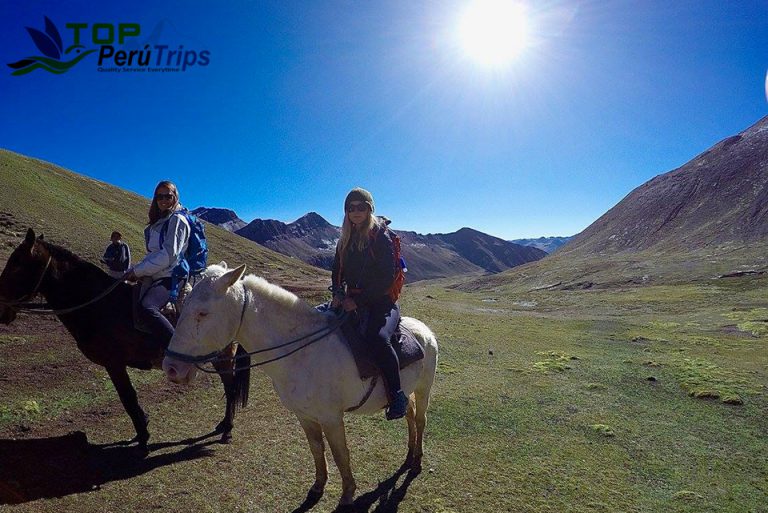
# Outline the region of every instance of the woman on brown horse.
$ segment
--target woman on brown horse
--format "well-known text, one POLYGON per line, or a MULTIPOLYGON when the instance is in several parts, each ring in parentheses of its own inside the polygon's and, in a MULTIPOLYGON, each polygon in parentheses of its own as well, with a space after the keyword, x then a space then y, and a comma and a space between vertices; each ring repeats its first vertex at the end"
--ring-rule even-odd
POLYGON ((141 261, 128 270, 124 278, 128 281, 140 281, 140 290, 137 305, 137 313, 141 321, 163 347, 167 347, 174 332, 174 327, 160 311, 169 301, 172 288, 172 272, 183 258, 190 237, 190 225, 184 215, 173 215, 182 209, 177 188, 171 181, 161 181, 155 188, 148 215, 149 222, 145 230, 145 242, 148 253, 141 261))

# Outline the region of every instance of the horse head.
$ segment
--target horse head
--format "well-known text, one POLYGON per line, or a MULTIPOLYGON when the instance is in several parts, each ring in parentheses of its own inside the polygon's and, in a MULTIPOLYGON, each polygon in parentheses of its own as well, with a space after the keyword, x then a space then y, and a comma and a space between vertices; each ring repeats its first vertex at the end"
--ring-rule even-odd
POLYGON ((0 324, 10 324, 16 317, 16 307, 19 303, 30 300, 39 290, 44 276, 51 262, 51 255, 44 243, 42 234, 37 239, 32 228, 29 228, 24 241, 13 251, 0 275, 0 324))
POLYGON ((206 356, 215 358, 235 337, 242 319, 241 307, 242 300, 232 286, 239 281, 245 271, 245 265, 227 271, 225 266, 212 266, 205 272, 205 278, 194 287, 187 298, 164 360, 162 367, 169 380, 176 383, 188 383, 195 378, 196 371, 195 363, 205 363, 206 356))

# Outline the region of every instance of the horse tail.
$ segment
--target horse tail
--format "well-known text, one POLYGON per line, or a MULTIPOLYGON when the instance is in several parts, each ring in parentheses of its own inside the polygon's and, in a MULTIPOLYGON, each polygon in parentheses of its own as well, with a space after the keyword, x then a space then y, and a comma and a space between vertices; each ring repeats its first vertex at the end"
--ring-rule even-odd
POLYGON ((234 394, 234 403, 236 407, 245 408, 248 403, 250 383, 250 372, 251 358, 241 344, 238 344, 236 354, 235 365, 239 370, 235 371, 233 378, 234 380, 232 385, 234 394))

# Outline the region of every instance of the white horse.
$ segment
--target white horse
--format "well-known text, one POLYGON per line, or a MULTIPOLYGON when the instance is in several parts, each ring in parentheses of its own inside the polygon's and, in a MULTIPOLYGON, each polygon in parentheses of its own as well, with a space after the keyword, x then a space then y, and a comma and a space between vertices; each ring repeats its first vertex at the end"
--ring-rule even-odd
MULTIPOLYGON (((352 503, 356 488, 351 469, 343 419, 345 412, 359 406, 353 413, 374 414, 387 406, 387 395, 381 379, 369 393, 370 380, 361 380, 351 352, 342 340, 340 330, 329 331, 329 317, 317 311, 295 295, 254 275, 243 277, 245 265, 232 270, 212 265, 206 278, 197 284, 187 299, 163 364, 167 377, 175 383, 188 383, 196 373, 195 362, 209 361, 232 340, 237 340, 249 352, 267 350, 256 360, 263 361, 280 358, 261 367, 270 378, 283 405, 295 413, 307 437, 315 465, 315 481, 309 492, 310 497, 319 498, 328 480, 323 435, 327 440, 342 480, 342 492, 339 505, 352 503), (319 330, 319 334, 292 344, 277 347, 319 330)), ((435 336, 426 325, 416 319, 403 317, 401 322, 414 333, 424 348, 425 357, 401 370, 402 390, 410 397, 406 417, 408 426, 408 453, 405 464, 416 470, 421 468, 426 414, 438 359, 438 348, 435 336)))

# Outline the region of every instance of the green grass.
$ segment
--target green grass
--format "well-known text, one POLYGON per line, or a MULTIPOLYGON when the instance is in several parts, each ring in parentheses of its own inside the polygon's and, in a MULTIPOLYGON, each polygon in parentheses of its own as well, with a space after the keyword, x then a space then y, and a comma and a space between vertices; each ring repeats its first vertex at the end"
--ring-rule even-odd
MULTIPOLYGON (((398 511, 434 512, 561 511, 578 512, 725 512, 762 511, 768 491, 766 420, 768 365, 765 340, 722 331, 734 306, 761 294, 760 290, 697 291, 695 286, 676 291, 663 287, 642 291, 646 306, 628 300, 623 290, 536 293, 536 306, 507 316, 481 310, 483 295, 427 283, 409 287, 403 301, 403 312, 425 320, 438 334, 441 356, 428 423, 424 472, 410 484, 398 511), (719 400, 708 400, 689 393, 697 388, 718 390, 719 400), (743 404, 724 404, 729 394, 738 394, 743 404), (558 373, 555 363, 570 367, 558 373)), ((177 508, 205 511, 293 511, 301 502, 312 479, 312 462, 296 419, 279 404, 266 377, 255 373, 251 406, 238 417, 233 446, 213 448, 208 456, 157 468, 129 479, 106 483, 99 491, 21 505, 18 511, 121 511, 161 508, 171 500, 177 508)), ((359 495, 372 491, 398 468, 405 453, 405 425, 378 417, 348 417, 348 436, 359 495)), ((183 393, 147 407, 153 419, 153 441, 176 440, 206 432, 219 420, 223 406, 219 384, 210 378, 183 393)), ((83 427, 94 444, 133 435, 128 418, 118 414, 107 422, 83 427)), ((332 463, 326 495, 312 511, 333 511, 341 485, 332 463)), ((152 382, 160 373, 137 373, 142 388, 168 385, 152 382)), ((501 295, 494 307, 506 310, 520 295, 501 295)), ((26 422, 44 422, 52 408, 42 397, 39 416, 26 422)), ((178 449, 159 449, 158 457, 178 449)), ((68 412, 77 419, 75 403, 68 412)))

